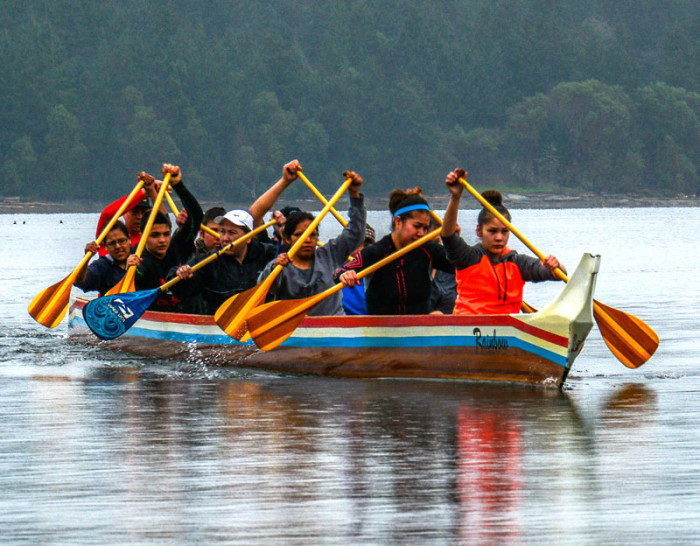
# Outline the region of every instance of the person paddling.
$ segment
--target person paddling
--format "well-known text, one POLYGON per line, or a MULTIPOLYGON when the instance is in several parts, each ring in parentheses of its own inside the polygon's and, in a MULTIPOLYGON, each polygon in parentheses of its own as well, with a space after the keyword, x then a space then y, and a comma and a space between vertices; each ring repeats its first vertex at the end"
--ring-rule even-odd
POLYGON ((204 214, 202 221, 202 225, 209 229, 210 231, 200 228, 198 237, 195 242, 195 250, 194 257, 203 257, 220 248, 220 237, 217 237, 210 232, 211 231, 218 233, 220 228, 215 219, 226 214, 226 210, 222 207, 216 206, 207 210, 204 214))
MULTIPOLYGON (((226 251, 216 261, 193 273, 192 266, 204 259, 208 254, 200 253, 186 263, 170 271, 169 277, 179 276, 183 281, 172 287, 172 292, 185 300, 185 305, 190 299, 201 298, 204 304, 202 314, 214 314, 220 305, 232 296, 255 286, 260 272, 276 256, 276 246, 253 238, 226 251)), ((302 167, 297 160, 293 160, 283 166, 281 178, 253 203, 249 211, 241 209, 232 210, 215 218, 214 221, 221 236, 220 243, 221 247, 228 245, 262 224, 262 218, 272 207, 283 191, 298 177, 297 172, 302 167)), ((277 212, 274 216, 281 222, 284 218, 277 212)))
MULTIPOLYGON (((135 247, 140 242, 141 236, 141 220, 151 207, 151 203, 155 201, 156 195, 155 177, 142 172, 136 177, 144 183, 143 187, 131 200, 122 216, 123 222, 128 230, 130 241, 130 246, 135 247)), ((96 232, 98 236, 109 222, 127 198, 129 196, 124 196, 107 206, 102 212, 98 221, 96 232)), ((98 252, 100 256, 105 256, 109 253, 104 244, 101 244, 98 252)), ((165 208, 161 206, 161 212, 166 213, 165 208)))
MULTIPOLYGON (((523 288, 526 281, 537 282, 556 279, 553 272, 557 267, 566 273, 566 269, 555 256, 550 255, 542 262, 537 258, 519 254, 507 246, 510 232, 506 226, 485 208, 480 211, 476 228, 476 233, 481 242, 473 246, 468 245, 457 232, 457 219, 463 186, 458 180, 466 174, 461 168, 447 174, 446 184, 451 196, 444 217, 441 235, 450 261, 456 269, 457 291, 454 314, 511 314, 519 312, 523 301, 523 288)), ((503 203, 502 195, 497 190, 487 190, 481 195, 510 222, 511 215, 503 203)))
MULTIPOLYGON (((104 294, 119 282, 124 276, 132 250, 128 229, 123 222, 117 221, 104 239, 104 245, 108 253, 82 268, 78 275, 74 284, 85 292, 97 291, 100 296, 104 294)), ((94 256, 98 250, 98 245, 93 241, 86 245, 85 253, 91 252, 94 256)))
MULTIPOLYGON (((430 310, 431 280, 431 266, 451 273, 454 269, 447 259, 445 249, 437 242, 431 241, 392 262, 373 273, 366 288, 366 300, 368 313, 374 315, 383 315, 428 314, 430 310)), ((354 286, 357 282, 357 272, 404 247, 427 234, 431 221, 430 208, 426 200, 422 197, 420 188, 407 191, 397 189, 390 194, 389 209, 392 215, 392 231, 374 244, 366 247, 350 262, 335 271, 334 278, 341 281, 345 286, 354 286)))
MULTIPOLYGON (((262 283, 278 264, 284 268, 274 281, 268 293, 273 299, 284 300, 308 297, 320 293, 334 285, 333 272, 361 245, 365 235, 366 211, 364 204, 364 197, 360 192, 363 182, 363 178, 356 173, 347 171, 343 175, 352 180, 347 190, 350 197, 349 223, 337 237, 328 241, 322 246, 318 246, 319 233, 316 231, 310 235, 290 260, 288 252, 282 252, 264 268, 257 282, 262 283)), ((316 218, 310 212, 298 211, 291 214, 286 220, 282 234, 285 244, 291 248, 316 218)), ((319 303, 309 311, 309 316, 330 315, 343 315, 342 294, 338 292, 319 303)))
MULTIPOLYGON (((145 244, 145 250, 136 270, 134 282, 137 291, 155 288, 165 283, 168 272, 172 267, 185 261, 192 252, 193 244, 203 217, 202 210, 195 197, 191 194, 182 181, 182 173, 179 166, 164 164, 163 169, 163 174, 170 173, 170 182, 188 213, 187 222, 173 234, 171 222, 169 216, 158 211, 154 222, 145 244)), ((163 293, 149 308, 156 310, 175 310, 180 300, 170 293, 163 293)), ((144 229, 148 220, 148 216, 143 216, 141 229, 144 229)))

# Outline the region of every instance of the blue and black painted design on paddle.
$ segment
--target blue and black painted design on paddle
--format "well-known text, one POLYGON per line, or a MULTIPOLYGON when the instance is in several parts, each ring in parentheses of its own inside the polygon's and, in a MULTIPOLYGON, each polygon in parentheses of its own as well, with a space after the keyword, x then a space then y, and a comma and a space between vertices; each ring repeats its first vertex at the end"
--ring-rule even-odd
POLYGON ((83 316, 87 325, 96 336, 104 340, 110 340, 115 339, 127 331, 143 314, 160 293, 160 289, 156 289, 120 294, 116 294, 95 299, 87 303, 83 309, 83 316))

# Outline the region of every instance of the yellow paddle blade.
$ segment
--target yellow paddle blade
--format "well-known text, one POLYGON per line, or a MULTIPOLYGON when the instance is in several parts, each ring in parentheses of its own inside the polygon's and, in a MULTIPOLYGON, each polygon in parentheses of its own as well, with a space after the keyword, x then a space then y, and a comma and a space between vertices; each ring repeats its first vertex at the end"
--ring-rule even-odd
POLYGON ((73 285, 74 275, 69 276, 42 291, 33 299, 28 308, 29 314, 39 323, 46 327, 53 328, 60 324, 66 313, 68 308, 71 289, 73 285))
POLYGON ((655 331, 640 319, 632 315, 606 305, 594 300, 594 316, 606 344, 613 354, 626 366, 630 368, 637 368, 649 360, 659 346, 659 338, 655 331))

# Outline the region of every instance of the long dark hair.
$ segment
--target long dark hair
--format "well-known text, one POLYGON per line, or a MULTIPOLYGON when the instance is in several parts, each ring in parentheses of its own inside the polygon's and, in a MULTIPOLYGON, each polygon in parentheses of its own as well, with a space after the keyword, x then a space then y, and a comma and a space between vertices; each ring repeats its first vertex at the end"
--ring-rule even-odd
MULTIPOLYGON (((490 204, 510 222, 511 220, 511 216, 507 208, 503 204, 503 196, 498 190, 487 190, 482 193, 482 197, 490 204)), ((478 216, 478 225, 481 226, 489 222, 495 217, 489 210, 484 207, 481 210, 478 216)))

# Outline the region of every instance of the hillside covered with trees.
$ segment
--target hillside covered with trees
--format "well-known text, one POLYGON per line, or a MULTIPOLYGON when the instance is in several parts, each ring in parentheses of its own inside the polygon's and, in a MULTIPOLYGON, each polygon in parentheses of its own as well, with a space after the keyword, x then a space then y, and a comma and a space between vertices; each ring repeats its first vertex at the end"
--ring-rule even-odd
MULTIPOLYGON (((102 202, 128 190, 141 170, 157 173, 163 161, 179 163, 195 193, 203 198, 250 201, 278 177, 283 162, 296 157, 322 190, 330 192, 347 168, 363 173, 369 195, 385 195, 392 187, 422 186, 426 192, 441 192, 446 171, 462 165, 475 185, 527 191, 604 192, 667 195, 700 193, 700 4, 695 0, 443 0, 412 2, 393 0, 329 2, 275 0, 224 2, 184 0, 127 0, 116 2, 41 0, 3 0, 0 24, 0 195, 49 200, 83 199, 102 202)), ((300 196, 309 190, 292 187, 300 196)))

